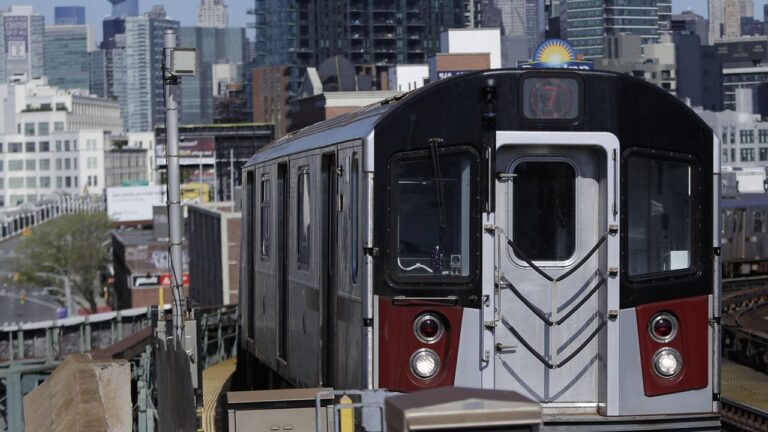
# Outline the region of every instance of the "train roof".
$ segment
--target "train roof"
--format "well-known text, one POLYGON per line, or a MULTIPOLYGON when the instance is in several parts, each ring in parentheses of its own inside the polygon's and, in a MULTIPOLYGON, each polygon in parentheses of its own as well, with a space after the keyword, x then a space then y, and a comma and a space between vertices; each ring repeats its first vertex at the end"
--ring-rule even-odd
POLYGON ((364 138, 369 135, 380 118, 399 100, 406 95, 395 98, 391 98, 365 107, 359 110, 341 115, 325 121, 319 122, 289 134, 264 146, 250 158, 245 167, 257 164, 261 162, 275 159, 295 153, 314 149, 337 143, 341 143, 364 138))

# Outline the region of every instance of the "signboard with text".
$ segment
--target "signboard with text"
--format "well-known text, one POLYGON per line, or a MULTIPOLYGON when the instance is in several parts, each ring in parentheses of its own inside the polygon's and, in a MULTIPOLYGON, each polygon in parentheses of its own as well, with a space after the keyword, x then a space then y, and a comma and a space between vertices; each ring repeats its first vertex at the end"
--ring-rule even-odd
POLYGON ((554 68, 559 69, 566 69, 589 70, 593 69, 593 63, 590 61, 579 60, 575 51, 571 45, 566 41, 559 39, 550 39, 541 43, 535 51, 532 61, 518 63, 518 67, 525 69, 554 68))
MULTIPOLYGON (((210 165, 214 164, 215 141, 214 137, 202 137, 191 139, 185 139, 179 142, 179 165, 197 165, 199 164, 210 165)), ((156 148, 157 167, 163 167, 166 165, 166 148, 165 144, 159 144, 156 148)))
POLYGON ((26 59, 28 51, 29 21, 28 16, 12 16, 6 15, 4 18, 4 28, 3 28, 5 44, 4 49, 7 60, 21 60, 26 59))
MULTIPOLYGON (((132 288, 145 288, 170 287, 171 285, 171 278, 169 273, 165 273, 163 274, 157 274, 135 275, 132 276, 132 288)), ((189 273, 183 273, 182 286, 189 286, 189 273)))

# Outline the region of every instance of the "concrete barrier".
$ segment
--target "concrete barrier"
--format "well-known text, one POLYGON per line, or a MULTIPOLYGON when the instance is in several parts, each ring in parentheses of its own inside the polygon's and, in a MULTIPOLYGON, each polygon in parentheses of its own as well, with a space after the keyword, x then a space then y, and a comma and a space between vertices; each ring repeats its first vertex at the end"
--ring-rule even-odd
POLYGON ((132 427, 130 365, 126 360, 93 361, 89 354, 71 354, 55 370, 44 383, 24 397, 24 414, 25 430, 37 432, 81 431, 106 431, 115 432, 130 431, 132 427))

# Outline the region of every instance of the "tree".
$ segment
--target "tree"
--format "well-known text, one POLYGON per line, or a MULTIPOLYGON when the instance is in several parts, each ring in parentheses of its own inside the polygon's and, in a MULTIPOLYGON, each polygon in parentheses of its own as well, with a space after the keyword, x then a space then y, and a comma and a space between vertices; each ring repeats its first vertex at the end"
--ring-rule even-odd
POLYGON ((86 306, 93 313, 97 312, 96 298, 100 272, 108 261, 108 251, 103 245, 112 223, 105 213, 86 213, 60 216, 32 229, 31 235, 25 236, 16 249, 16 268, 22 280, 40 286, 63 286, 61 278, 66 278, 69 282, 74 303, 86 306))

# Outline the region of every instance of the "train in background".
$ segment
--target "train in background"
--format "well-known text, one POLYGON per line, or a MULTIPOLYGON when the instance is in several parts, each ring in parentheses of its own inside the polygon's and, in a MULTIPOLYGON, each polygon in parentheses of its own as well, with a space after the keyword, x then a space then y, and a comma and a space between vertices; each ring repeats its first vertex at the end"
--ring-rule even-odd
POLYGON ((724 278, 733 278, 762 275, 768 274, 768 193, 735 193, 731 191, 724 191, 721 201, 722 214, 721 219, 722 274, 724 278))
POLYGON ((244 187, 241 293, 240 386, 258 387, 384 388, 398 393, 450 385, 513 390, 541 402, 546 428, 585 430, 719 430, 720 307, 719 142, 699 116, 665 90, 629 76, 603 72, 550 70, 494 70, 445 79, 399 97, 296 131, 262 148, 243 168, 244 187))

